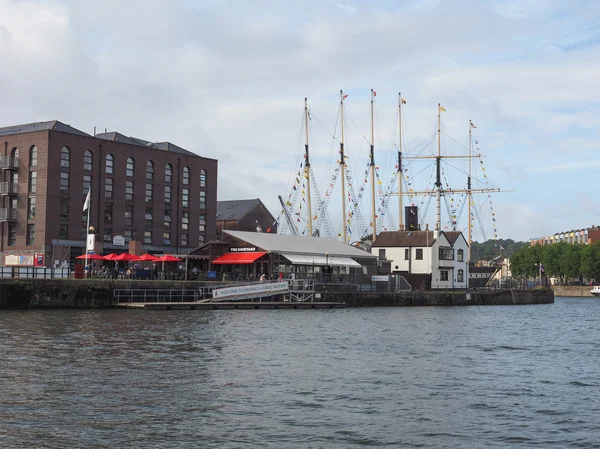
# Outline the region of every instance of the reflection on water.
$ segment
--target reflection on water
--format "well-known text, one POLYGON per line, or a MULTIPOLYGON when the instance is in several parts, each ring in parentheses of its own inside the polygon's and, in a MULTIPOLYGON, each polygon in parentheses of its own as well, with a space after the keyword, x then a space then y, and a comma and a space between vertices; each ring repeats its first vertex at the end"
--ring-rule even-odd
POLYGON ((599 334, 595 318, 600 311, 600 301, 558 298, 556 304, 540 306, 313 310, 185 311, 10 311, 0 313, 0 344, 2 393, 0 397, 0 448, 46 448, 292 447, 310 448, 387 447, 599 447, 600 377, 595 349, 599 334))

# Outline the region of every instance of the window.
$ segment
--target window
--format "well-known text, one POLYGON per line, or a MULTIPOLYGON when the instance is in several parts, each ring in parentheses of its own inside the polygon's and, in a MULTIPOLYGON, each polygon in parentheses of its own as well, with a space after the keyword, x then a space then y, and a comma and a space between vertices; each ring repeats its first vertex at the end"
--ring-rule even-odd
POLYGON ((112 202, 108 204, 105 204, 104 221, 105 224, 112 224, 113 208, 112 202))
POLYGON ((152 244, 152 231, 145 231, 144 234, 144 243, 147 244, 152 244))
POLYGON ((132 230, 125 230, 124 233, 124 240, 128 242, 132 240, 132 230))
POLYGON ((457 272, 457 282, 464 282, 464 271, 463 269, 459 269, 457 272))
POLYGON ((112 154, 107 154, 105 161, 105 173, 108 174, 113 174, 114 170, 114 158, 112 154))
POLYGON ((404 252, 404 258, 405 260, 409 260, 410 258, 410 249, 408 248, 406 248, 404 252))
POLYGON ((86 150, 84 154, 84 167, 83 165, 84 170, 89 171, 93 170, 92 169, 92 165, 93 159, 91 151, 87 150, 86 150))
POLYGON ((36 146, 32 146, 30 150, 30 156, 29 167, 32 168, 37 167, 38 157, 38 150, 36 146))
POLYGON ((29 193, 34 194, 36 193, 37 185, 37 173, 36 171, 32 171, 30 172, 29 185, 29 193))
POLYGON ((152 228, 153 224, 153 209, 151 208, 146 208, 145 211, 145 221, 146 227, 152 228))
POLYGON ((189 227, 189 212, 185 212, 184 210, 182 217, 182 220, 181 229, 185 231, 187 231, 189 227))
POLYGON ((19 152, 18 148, 14 147, 16 148, 13 148, 11 152, 11 156, 14 158, 19 158, 19 152))
POLYGON ((84 175, 83 178, 83 193, 84 199, 87 195, 87 194, 91 187, 92 178, 91 175, 84 175))
POLYGON ((171 187, 169 186, 165 186, 165 192, 164 199, 165 207, 169 206, 170 208, 171 200, 171 187))
POLYGON ((454 260, 454 250, 451 248, 440 248, 439 251, 439 259, 442 260, 454 260))
POLYGON ((104 231, 104 235, 103 239, 105 242, 109 242, 112 243, 112 228, 106 228, 105 226, 104 231))
POLYGON ((148 161, 146 167, 146 180, 148 180, 152 181, 154 177, 154 165, 152 161, 148 161))
POLYGON ((181 246, 186 247, 188 244, 188 235, 186 234, 182 234, 181 237, 181 246))
POLYGON ((14 246, 16 243, 16 223, 9 223, 8 230, 8 246, 14 246))
POLYGON ((70 164, 70 151, 68 147, 63 147, 61 150, 61 167, 64 168, 69 168, 70 164))
POLYGON ((37 197, 29 197, 28 202, 28 219, 31 220, 35 219, 36 198, 37 197))
POLYGON ((148 183, 146 184, 145 201, 147 203, 152 203, 153 197, 152 199, 153 193, 153 184, 148 183))
POLYGON ((26 243, 27 245, 31 245, 35 243, 35 224, 28 224, 27 227, 27 239, 26 243))
POLYGON ((171 210, 165 210, 164 213, 164 227, 169 228, 171 227, 171 210))
POLYGON ((133 158, 128 158, 126 162, 126 176, 131 177, 135 176, 134 175, 134 162, 133 158))
POLYGON ((205 170, 201 170, 200 175, 200 187, 206 187, 206 172, 205 170))
POLYGON ((443 270, 441 271, 440 272, 440 280, 443 281, 448 281, 448 272, 447 270, 443 270))
POLYGON ((457 252, 457 261, 459 262, 463 262, 464 260, 464 251, 461 249, 460 248, 457 252))
POLYGON ((190 176, 189 169, 188 167, 184 167, 183 170, 183 185, 189 185, 189 178, 190 176))
POLYGON ((113 200, 113 179, 111 178, 106 178, 105 181, 105 199, 113 200))
POLYGON ((379 258, 381 259, 385 259, 386 257, 386 250, 380 248, 378 252, 379 252, 379 258))
POLYGON ((59 231, 58 238, 61 239, 67 239, 68 237, 68 225, 63 223, 62 222, 59 226, 59 231))
POLYGON ((68 220, 69 210, 69 199, 67 198, 60 198, 60 206, 59 219, 62 220, 68 220))
POLYGON ((202 191, 200 193, 200 209, 202 210, 206 209, 206 192, 202 191))
POLYGON ((199 243, 201 246, 204 242, 205 244, 205 236, 201 235, 199 237, 199 243))
POLYGON ((69 191, 69 173, 65 172, 61 172, 60 187, 60 192, 63 193, 68 193, 69 191))
POLYGON ((134 188, 133 187, 133 181, 126 181, 126 201, 133 201, 134 188))
POLYGON ((202 214, 199 218, 199 230, 200 232, 204 232, 205 231, 206 221, 206 215, 202 214))
POLYGON ((167 232, 163 233, 163 244, 168 245, 172 244, 171 243, 171 233, 167 232))
POLYGON ((10 201, 10 209, 18 209, 18 202, 17 198, 11 198, 10 201))
POLYGON ((132 205, 128 205, 126 206, 125 217, 125 222, 124 222, 126 226, 132 226, 133 218, 133 207, 132 205))
POLYGON ((189 206, 189 189, 182 189, 182 208, 188 208, 189 206))
POLYGON ((423 249, 421 248, 417 248, 416 251, 416 255, 415 259, 418 260, 423 260, 423 249))
POLYGON ((166 164, 165 169, 165 182, 167 183, 171 183, 172 181, 172 167, 170 164, 166 164))

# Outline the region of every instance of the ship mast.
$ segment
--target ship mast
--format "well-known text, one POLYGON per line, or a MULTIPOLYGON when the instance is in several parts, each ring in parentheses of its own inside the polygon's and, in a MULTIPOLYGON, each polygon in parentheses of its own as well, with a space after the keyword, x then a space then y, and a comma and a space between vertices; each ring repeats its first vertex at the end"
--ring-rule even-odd
POLYGON ((307 98, 305 98, 305 162, 305 171, 307 182, 307 204, 308 224, 308 228, 309 236, 313 237, 312 224, 311 190, 310 168, 309 149, 309 134, 308 129, 309 113, 309 109, 308 105, 307 98))
POLYGON ((436 180, 435 184, 436 188, 436 227, 435 225, 436 238, 441 229, 441 114, 442 108, 439 102, 438 104, 438 127, 437 131, 438 137, 438 154, 436 160, 436 180))
POLYGON ((471 187, 471 171, 472 165, 471 161, 472 149, 472 122, 473 121, 469 120, 469 142, 468 149, 469 153, 468 168, 467 196, 468 202, 468 231, 467 229, 468 237, 467 239, 468 243, 468 261, 472 260, 471 259, 472 233, 471 225, 472 227, 472 218, 471 214, 472 210, 471 187))
POLYGON ((399 210, 399 230, 403 229, 403 205, 402 184, 403 180, 402 161, 402 103, 403 101, 400 92, 398 96, 399 104, 398 102, 399 114, 398 113, 399 120, 399 132, 398 167, 397 175, 398 177, 398 188, 399 210))
POLYGON ((375 94, 373 89, 371 89, 371 143, 370 148, 371 152, 370 171, 371 178, 372 196, 371 200, 372 206, 372 243, 374 243, 377 237, 376 218, 375 187, 375 170, 374 147, 374 98, 375 94))
POLYGON ((347 224, 346 207, 345 180, 345 165, 344 142, 344 108, 343 104, 344 98, 343 92, 344 91, 340 90, 340 104, 341 126, 340 156, 341 185, 342 201, 342 222, 343 228, 342 235, 344 244, 347 244, 347 229, 346 222, 347 224))

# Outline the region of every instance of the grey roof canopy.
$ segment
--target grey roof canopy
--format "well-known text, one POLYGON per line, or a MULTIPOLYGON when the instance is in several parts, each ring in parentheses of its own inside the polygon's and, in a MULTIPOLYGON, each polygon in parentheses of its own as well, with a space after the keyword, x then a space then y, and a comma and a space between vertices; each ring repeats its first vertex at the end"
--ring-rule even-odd
POLYGON ((271 252, 282 254, 300 254, 326 256, 349 257, 367 259, 376 259, 376 256, 357 248, 332 239, 308 237, 254 232, 223 230, 224 233, 258 248, 271 252))
MULTIPOLYGON (((217 201, 217 220, 232 220, 236 221, 241 219, 245 215, 255 206, 261 204, 261 200, 257 198, 255 199, 237 200, 217 201)), ((265 210, 269 211, 265 207, 265 210)))
POLYGON ((14 135, 50 130, 83 136, 90 137, 90 135, 68 125, 56 120, 51 121, 39 122, 4 127, 0 128, 0 136, 14 135))

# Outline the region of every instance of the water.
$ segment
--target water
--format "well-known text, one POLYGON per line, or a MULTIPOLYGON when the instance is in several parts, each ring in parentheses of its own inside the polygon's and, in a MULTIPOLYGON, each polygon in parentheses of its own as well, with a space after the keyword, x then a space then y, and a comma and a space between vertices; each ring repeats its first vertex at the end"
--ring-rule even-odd
POLYGON ((158 311, 5 311, 0 313, 0 448, 338 448, 371 447, 492 448, 521 447, 560 448, 579 447, 600 448, 600 365, 598 355, 600 300, 558 298, 554 305, 500 307, 388 308, 333 310, 158 311))

